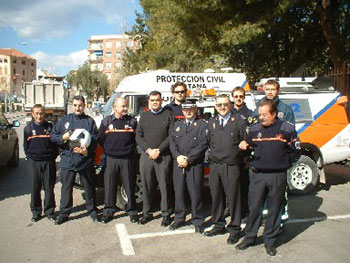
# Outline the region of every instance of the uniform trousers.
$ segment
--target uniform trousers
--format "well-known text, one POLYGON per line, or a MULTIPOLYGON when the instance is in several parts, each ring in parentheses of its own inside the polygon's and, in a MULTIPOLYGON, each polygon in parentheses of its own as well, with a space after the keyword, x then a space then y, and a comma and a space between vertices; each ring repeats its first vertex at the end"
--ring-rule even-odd
POLYGON ((154 194, 156 191, 157 181, 160 189, 161 198, 160 207, 163 216, 169 216, 173 213, 174 199, 174 193, 172 177, 172 159, 171 155, 160 156, 155 160, 150 159, 147 153, 142 152, 140 159, 140 170, 142 182, 143 190, 143 215, 151 215, 152 213, 154 194), (154 178, 154 172, 156 176, 154 178))
POLYGON ((60 211, 60 217, 68 217, 71 212, 73 204, 73 188, 75 180, 76 174, 79 173, 81 181, 83 185, 85 193, 86 206, 87 210, 91 215, 97 215, 96 201, 95 180, 94 182, 95 171, 93 166, 91 166, 77 172, 71 170, 61 169, 61 180, 62 186, 61 190, 60 211))
POLYGON ((230 214, 230 221, 228 225, 227 224, 227 229, 231 235, 235 235, 239 233, 240 230, 241 218, 240 179, 239 181, 240 174, 239 165, 222 164, 216 163, 210 163, 210 171, 209 182, 212 200, 212 221, 217 228, 225 228, 226 223, 224 214, 225 202, 225 195, 228 201, 228 206, 230 214))
POLYGON ((263 237, 265 245, 268 247, 274 247, 280 228, 281 219, 280 212, 283 206, 287 179, 287 172, 275 172, 267 173, 250 170, 249 202, 249 213, 245 233, 245 238, 248 243, 254 243, 261 222, 263 209, 266 198, 268 198, 268 216, 267 214, 263 237))
POLYGON ((31 199, 30 206, 33 216, 40 216, 42 213, 42 208, 41 191, 43 188, 45 193, 44 206, 44 211, 45 215, 53 215, 55 208, 55 203, 54 188, 56 180, 56 167, 55 160, 41 161, 36 161, 28 158, 27 162, 27 166, 30 179, 31 199))
POLYGON ((105 205, 104 209, 103 214, 108 217, 112 217, 117 210, 116 205, 116 196, 118 184, 121 181, 127 195, 128 201, 126 206, 126 210, 129 215, 136 215, 137 213, 135 194, 136 176, 135 171, 134 160, 129 157, 114 158, 107 155, 106 162, 106 169, 104 175, 105 199, 105 205))
POLYGON ((196 226, 202 226, 205 218, 203 210, 202 194, 203 186, 203 165, 201 164, 190 166, 183 168, 178 167, 176 161, 174 161, 173 172, 173 178, 175 193, 175 216, 174 223, 181 223, 185 222, 186 210, 186 191, 188 191, 191 203, 192 220, 192 224, 196 226))

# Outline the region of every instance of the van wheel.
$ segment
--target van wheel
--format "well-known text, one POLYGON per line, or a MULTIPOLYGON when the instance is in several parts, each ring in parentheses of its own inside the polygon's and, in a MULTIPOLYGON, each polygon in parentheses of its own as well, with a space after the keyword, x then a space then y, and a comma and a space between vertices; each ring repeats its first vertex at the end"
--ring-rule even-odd
MULTIPOLYGON (((126 205, 128 201, 127 195, 124 187, 122 186, 124 185, 119 185, 117 191, 117 201, 116 203, 117 207, 118 207, 123 210, 126 210, 126 205)), ((136 204, 138 205, 142 203, 142 185, 141 178, 140 174, 137 174, 136 181, 135 194, 136 204)))
POLYGON ((10 167, 17 167, 19 164, 19 148, 18 141, 16 141, 15 146, 11 159, 8 161, 7 166, 10 167))
POLYGON ((293 167, 288 170, 287 178, 288 190, 289 193, 295 195, 304 195, 314 191, 319 180, 318 170, 316 164, 310 157, 302 155, 298 161, 293 166, 293 167))

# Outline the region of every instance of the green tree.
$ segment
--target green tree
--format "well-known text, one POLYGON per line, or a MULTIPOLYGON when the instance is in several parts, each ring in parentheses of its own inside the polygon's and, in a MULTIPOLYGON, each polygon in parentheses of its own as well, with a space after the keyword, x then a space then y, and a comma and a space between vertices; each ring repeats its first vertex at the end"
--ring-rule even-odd
POLYGON ((128 54, 124 65, 127 72, 132 74, 149 69, 165 68, 174 71, 200 71, 208 67, 230 66, 248 73, 254 79, 264 76, 290 76, 300 65, 305 64, 308 73, 320 72, 331 66, 338 66, 350 59, 350 21, 349 2, 345 0, 237 0, 140 0, 144 13, 138 15, 136 23, 130 35, 141 35, 143 42, 142 49, 134 53, 128 54))
POLYGON ((85 62, 82 66, 80 66, 78 70, 74 71, 70 71, 67 77, 68 83, 72 86, 76 86, 80 90, 84 91, 88 98, 93 100, 97 100, 101 97, 103 97, 105 101, 109 93, 109 83, 108 79, 106 75, 99 71, 91 71, 89 63, 85 62))

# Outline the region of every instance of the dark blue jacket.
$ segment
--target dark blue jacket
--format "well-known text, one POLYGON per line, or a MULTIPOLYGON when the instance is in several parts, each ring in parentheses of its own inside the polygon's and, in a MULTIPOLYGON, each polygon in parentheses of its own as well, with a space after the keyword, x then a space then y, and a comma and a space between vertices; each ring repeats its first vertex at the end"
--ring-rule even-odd
POLYGON ((94 160, 98 137, 98 133, 96 125, 94 120, 89 116, 83 113, 82 115, 75 115, 73 113, 62 117, 59 121, 53 128, 51 135, 51 140, 55 143, 59 145, 61 149, 61 155, 60 168, 62 169, 78 171, 82 170, 86 168, 94 165, 94 160), (63 135, 69 131, 73 131, 78 128, 85 129, 91 134, 91 141, 90 145, 87 149, 89 155, 85 156, 75 153, 73 151, 69 146, 69 143, 63 141, 63 135))
POLYGON ((185 119, 182 121, 174 122, 174 126, 171 133, 170 142, 170 148, 173 158, 176 159, 179 155, 183 155, 187 157, 190 164, 203 164, 206 150, 208 146, 206 134, 207 127, 207 123, 202 120, 194 120, 191 126, 187 127, 185 119))
MULTIPOLYGON (((291 107, 280 100, 278 96, 274 99, 274 100, 276 104, 278 112, 277 115, 278 118, 283 121, 287 121, 294 125, 295 125, 295 118, 294 113, 291 107)), ((266 99, 266 97, 263 97, 258 103, 259 106, 260 102, 266 99)), ((254 115, 258 115, 258 108, 257 108, 254 113, 254 115)))

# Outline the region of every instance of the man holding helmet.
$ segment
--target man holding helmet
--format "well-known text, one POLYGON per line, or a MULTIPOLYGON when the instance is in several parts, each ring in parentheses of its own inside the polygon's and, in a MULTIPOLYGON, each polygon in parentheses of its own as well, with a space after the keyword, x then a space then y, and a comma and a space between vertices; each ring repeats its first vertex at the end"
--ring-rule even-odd
POLYGON ((61 225, 67 221, 72 209, 73 199, 72 195, 75 178, 78 172, 84 187, 86 198, 86 207, 91 217, 94 222, 98 221, 96 204, 94 174, 94 159, 98 136, 97 128, 93 119, 84 113, 85 107, 85 100, 83 96, 75 96, 72 103, 73 109, 73 113, 62 117, 58 123, 53 128, 51 135, 51 140, 60 146, 61 150, 61 160, 60 164, 61 172, 61 180, 62 186, 61 190, 60 211, 59 215, 55 221, 55 225, 61 225))

